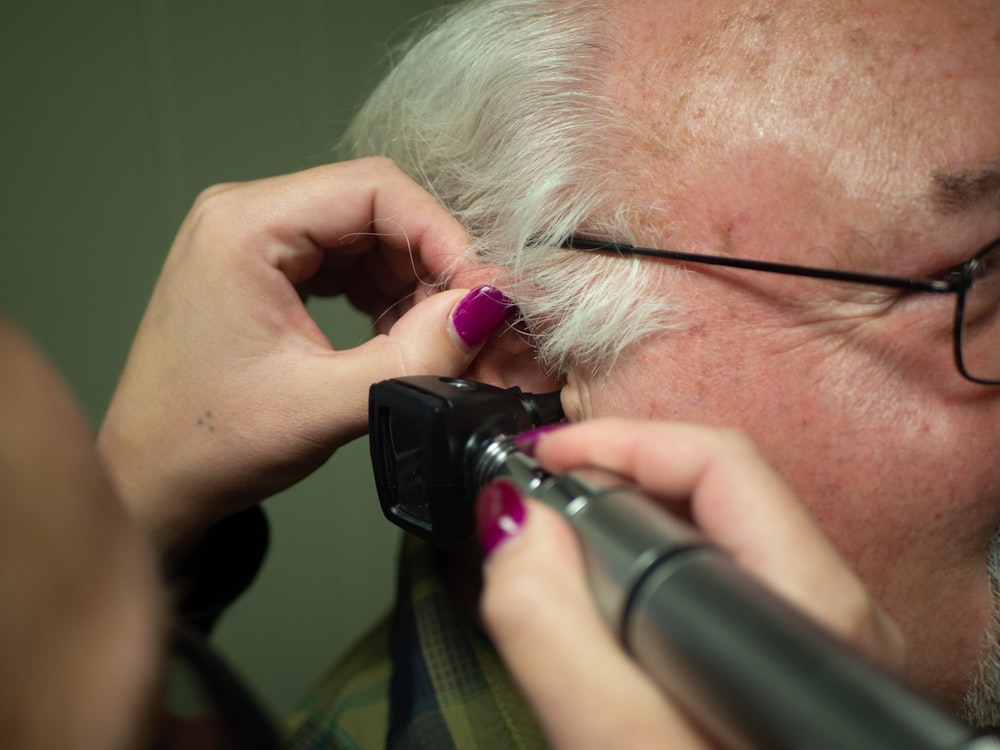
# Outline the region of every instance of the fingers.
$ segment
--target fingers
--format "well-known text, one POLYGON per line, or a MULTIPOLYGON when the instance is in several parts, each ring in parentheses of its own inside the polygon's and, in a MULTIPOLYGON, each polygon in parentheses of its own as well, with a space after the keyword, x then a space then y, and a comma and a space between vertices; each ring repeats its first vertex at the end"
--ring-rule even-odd
POLYGON ((679 750, 707 747, 656 687, 625 655, 592 603, 583 575, 583 565, 572 530, 550 509, 536 502, 524 502, 512 485, 499 482, 485 488, 477 503, 477 519, 480 537, 489 554, 485 569, 485 586, 481 604, 484 624, 516 681, 534 709, 551 743, 558 749, 669 747, 679 750))
POLYGON ((499 293, 480 290, 464 302, 461 290, 432 295, 414 294, 446 272, 466 252, 470 241, 461 226, 422 189, 385 159, 366 159, 258 181, 210 188, 200 197, 186 219, 167 257, 99 435, 98 446, 121 494, 163 549, 178 549, 216 521, 295 483, 322 464, 341 445, 365 431, 367 420, 367 390, 373 381, 413 374, 459 375, 491 332, 502 328, 513 307, 499 293), (302 302, 314 290, 346 294, 368 312, 379 314, 405 297, 422 299, 403 314, 386 316, 377 337, 353 349, 335 350, 302 302))
POLYGON ((294 285, 314 280, 318 291, 340 293, 362 279, 383 297, 396 297, 419 281, 432 284, 462 257, 470 242, 463 228, 431 196, 386 159, 373 158, 322 166, 296 174, 212 188, 200 198, 188 226, 192 228, 216 216, 223 217, 226 231, 251 238, 270 265, 280 270, 294 285))
POLYGON ((905 664, 905 646, 899 630, 879 608, 782 479, 760 458, 751 442, 738 433, 685 424, 603 420, 581 424, 540 437, 535 447, 537 457, 550 469, 560 471, 583 465, 599 466, 632 477, 648 494, 679 505, 691 515, 700 531, 787 600, 889 668, 901 671, 905 664))
POLYGON ((415 375, 458 376, 467 368, 485 342, 493 335, 517 335, 507 329, 507 321, 517 312, 512 302, 496 288, 486 285, 470 290, 452 290, 434 295, 412 308, 392 326, 390 331, 352 349, 340 352, 336 356, 312 360, 308 365, 290 370, 296 391, 311 399, 317 394, 337 394, 324 402, 328 411, 324 421, 353 436, 367 429, 367 400, 369 387, 372 383, 391 378, 415 375))

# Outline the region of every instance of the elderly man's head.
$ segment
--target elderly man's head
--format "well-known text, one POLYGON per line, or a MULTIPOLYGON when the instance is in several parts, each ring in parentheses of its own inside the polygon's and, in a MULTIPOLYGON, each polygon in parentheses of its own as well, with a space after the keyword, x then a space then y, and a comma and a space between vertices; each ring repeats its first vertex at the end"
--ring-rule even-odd
POLYGON ((993 434, 1000 419, 1000 389, 971 383, 957 372, 951 350, 954 297, 722 268, 556 250, 572 234, 681 250, 897 276, 943 277, 1000 234, 1000 7, 989 2, 722 2, 627 0, 603 3, 497 2, 468 5, 416 45, 364 111, 351 134, 358 152, 388 154, 426 185, 467 224, 477 245, 477 258, 456 259, 456 273, 492 277, 516 295, 546 366, 569 380, 563 398, 574 419, 615 413, 742 427, 793 485, 910 639, 913 682, 957 708, 969 694, 982 706, 966 709, 973 720, 1000 725, 997 676, 981 676, 992 642, 996 586, 986 571, 1000 517, 1000 466, 993 434))

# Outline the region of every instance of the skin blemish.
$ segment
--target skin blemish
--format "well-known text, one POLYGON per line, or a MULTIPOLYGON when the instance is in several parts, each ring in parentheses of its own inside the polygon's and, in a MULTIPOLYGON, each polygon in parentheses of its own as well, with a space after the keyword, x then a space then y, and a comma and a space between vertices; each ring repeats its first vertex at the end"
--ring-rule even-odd
POLYGON ((197 426, 211 432, 215 431, 213 414, 211 410, 207 410, 197 419, 196 426, 197 426))
POLYGON ((748 224, 750 220, 750 218, 747 212, 740 212, 731 218, 726 225, 726 231, 728 235, 732 235, 732 234, 748 224))
POLYGON ((705 324, 701 322, 686 327, 685 334, 690 338, 697 338, 703 335, 706 328, 705 324))
POLYGON ((744 211, 740 211, 729 218, 724 224, 724 247, 727 252, 733 252, 741 243, 741 238, 745 235, 745 231, 750 224, 750 216, 748 212, 744 211))

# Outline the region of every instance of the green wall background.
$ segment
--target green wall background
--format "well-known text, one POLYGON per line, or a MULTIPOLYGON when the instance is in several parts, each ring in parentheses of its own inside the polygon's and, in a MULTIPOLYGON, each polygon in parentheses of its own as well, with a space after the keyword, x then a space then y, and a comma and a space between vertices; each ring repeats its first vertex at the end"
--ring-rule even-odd
MULTIPOLYGON (((263 0, 6 0, 0 9, 0 176, 0 307, 39 342, 75 390, 95 428, 99 422, 170 241, 196 195, 212 183, 265 177, 330 161, 330 146, 389 59, 386 44, 398 39, 410 21, 438 3, 431 0, 292 0, 286 3, 263 0)), ((285 714, 314 679, 390 605, 397 535, 378 511, 368 467, 366 440, 342 450, 313 478, 267 503, 273 534, 271 555, 254 587, 226 616, 215 638, 220 648, 276 714, 285 714)), ((352 345, 366 336, 367 322, 337 302, 312 309, 336 345, 352 345)))

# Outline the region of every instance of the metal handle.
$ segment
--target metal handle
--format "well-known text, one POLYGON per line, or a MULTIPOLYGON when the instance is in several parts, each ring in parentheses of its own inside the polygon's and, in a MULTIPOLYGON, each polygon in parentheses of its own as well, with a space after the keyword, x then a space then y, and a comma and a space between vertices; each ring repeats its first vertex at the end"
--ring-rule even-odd
POLYGON ((741 750, 840 750, 859 748, 870 750, 952 750, 984 747, 969 729, 924 700, 769 591, 686 524, 670 516, 634 488, 613 486, 615 480, 586 478, 572 473, 552 477, 522 453, 501 451, 493 459, 492 477, 502 476, 515 483, 524 494, 534 496, 563 513, 580 538, 595 602, 635 659, 685 709, 727 746, 741 750))

